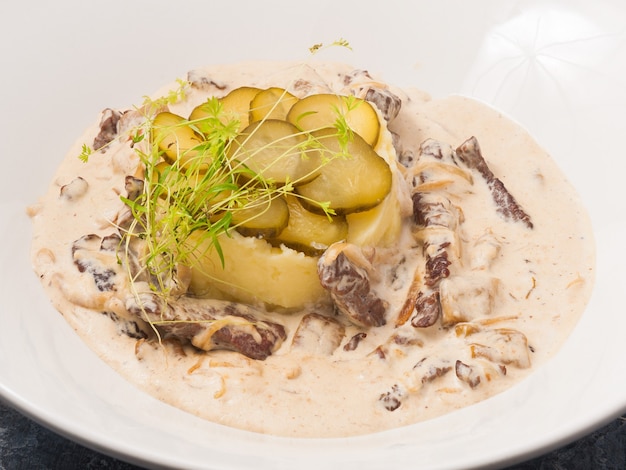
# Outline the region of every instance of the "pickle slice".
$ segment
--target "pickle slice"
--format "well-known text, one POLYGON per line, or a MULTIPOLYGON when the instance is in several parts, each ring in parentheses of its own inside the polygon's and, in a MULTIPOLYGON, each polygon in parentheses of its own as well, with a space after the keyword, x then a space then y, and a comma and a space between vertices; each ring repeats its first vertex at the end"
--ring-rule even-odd
POLYGON ((251 123, 267 119, 276 119, 285 120, 290 109, 298 100, 298 98, 284 89, 277 87, 272 87, 261 91, 256 94, 250 103, 249 119, 251 123))
POLYGON ((315 158, 320 162, 319 174, 316 178, 304 184, 298 186, 294 189, 302 198, 302 204, 310 210, 316 212, 322 211, 321 203, 329 202, 329 207, 339 214, 346 214, 368 210, 378 205, 389 193, 392 185, 392 172, 387 162, 361 137, 356 132, 344 147, 339 139, 335 128, 327 128, 312 133, 322 147, 315 158))
POLYGON ((330 244, 346 239, 348 232, 348 224, 343 216, 330 217, 313 213, 303 207, 296 196, 288 195, 285 198, 289 211, 289 219, 286 227, 271 243, 275 245, 283 244, 288 247, 304 253, 310 256, 319 256, 330 244))
POLYGON ((181 116, 168 112, 160 112, 155 117, 152 124, 152 143, 157 146, 163 153, 163 158, 170 163, 174 163, 178 160, 180 165, 183 166, 190 160, 198 155, 198 152, 194 149, 203 142, 203 138, 190 127, 187 120, 181 116))
POLYGON ((244 207, 232 210, 232 224, 241 235, 262 238, 271 238, 275 237, 287 227, 290 215, 287 203, 283 197, 262 197, 256 200, 248 202, 244 207))
POLYGON ((233 113, 237 115, 240 121, 239 131, 241 131, 247 127, 250 123, 249 114, 250 105, 253 99, 261 90, 255 87, 240 87, 232 91, 224 97, 221 100, 224 112, 229 113, 233 113))
MULTIPOLYGON (((244 86, 232 90, 226 95, 219 99, 222 107, 222 114, 220 118, 223 124, 227 124, 231 120, 236 119, 240 122, 238 132, 240 132, 249 125, 249 116, 250 104, 252 100, 261 89, 254 87, 248 87, 244 86)), ((195 121, 194 123, 200 131, 207 135, 211 130, 211 125, 209 121, 204 119, 211 117, 211 113, 207 109, 208 106, 206 102, 195 107, 192 111, 189 117, 189 121, 195 121)))
POLYGON ((348 126, 368 143, 373 146, 377 143, 380 132, 380 122, 377 112, 370 103, 358 97, 329 94, 314 94, 299 100, 290 109, 286 119, 304 131, 313 131, 328 127, 333 126, 339 117, 343 116, 348 126))
POLYGON ((310 178, 310 164, 304 153, 304 144, 307 140, 306 136, 290 123, 280 120, 271 120, 253 122, 233 140, 228 151, 230 159, 234 159, 245 165, 256 174, 260 175, 267 180, 282 184, 288 181, 297 182, 305 178, 310 178))

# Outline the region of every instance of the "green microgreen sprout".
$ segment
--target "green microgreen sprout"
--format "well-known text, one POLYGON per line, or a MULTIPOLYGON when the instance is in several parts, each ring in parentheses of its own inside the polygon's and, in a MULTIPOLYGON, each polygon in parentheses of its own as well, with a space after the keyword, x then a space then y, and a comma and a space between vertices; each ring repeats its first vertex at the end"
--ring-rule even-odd
POLYGON ((85 163, 89 160, 90 155, 93 153, 93 148, 84 144, 83 143, 81 150, 81 152, 78 158, 85 163))
POLYGON ((187 92, 189 83, 185 80, 179 78, 175 81, 179 86, 169 91, 163 96, 157 99, 153 99, 147 96, 143 96, 144 100, 142 106, 146 111, 146 114, 150 115, 165 107, 185 100, 187 96, 187 92))
POLYGON ((316 54, 325 49, 333 47, 343 47, 347 49, 352 50, 350 43, 346 39, 340 38, 326 45, 322 43, 317 43, 310 47, 309 46, 309 50, 311 54, 316 54))

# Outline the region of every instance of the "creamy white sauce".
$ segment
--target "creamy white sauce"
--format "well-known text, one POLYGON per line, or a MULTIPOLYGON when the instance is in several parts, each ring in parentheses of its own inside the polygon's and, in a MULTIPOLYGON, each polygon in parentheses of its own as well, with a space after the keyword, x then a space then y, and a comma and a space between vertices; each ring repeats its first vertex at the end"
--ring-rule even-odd
MULTIPOLYGON (((359 329, 345 321, 346 333, 341 345, 330 355, 292 346, 292 339, 302 314, 275 314, 289 335, 279 350, 263 361, 255 361, 230 351, 200 352, 189 346, 140 341, 119 333, 115 322, 100 312, 102 308, 124 314, 119 298, 107 298, 93 287, 93 280, 77 271, 70 253, 72 242, 86 234, 110 235, 116 215, 123 207, 124 176, 136 173, 138 158, 127 143, 113 144, 106 153, 95 153, 85 165, 77 157, 83 143, 89 144, 98 131, 95 124, 79 139, 61 165, 48 192, 30 210, 34 221, 33 265, 54 305, 91 348, 128 380, 155 397, 211 421, 258 432, 297 437, 332 437, 370 433, 429 419, 492 396, 520 381, 555 353, 573 329, 589 297, 594 277, 594 246, 589 220, 576 193, 550 158, 523 129, 497 111, 470 99, 456 96, 434 101, 421 91, 390 89, 402 98, 402 110, 389 129, 400 136, 402 155, 418 155, 420 144, 427 139, 441 140, 455 148, 472 135, 477 138, 490 168, 533 220, 534 229, 500 218, 484 181, 475 173, 472 185, 455 182, 450 191, 464 195, 455 202, 462 208, 463 220, 459 233, 461 257, 451 265, 452 277, 474 282, 488 276, 496 279, 497 289, 490 300, 479 294, 468 300, 477 310, 492 302, 486 316, 471 319, 487 330, 467 337, 459 336, 454 327, 444 328, 439 320, 433 327, 418 329, 407 323, 397 327, 394 320, 407 295, 414 268, 423 262, 409 230, 405 228, 398 250, 377 251, 391 263, 381 269, 391 272, 402 254, 411 258, 396 271, 397 280, 377 288, 380 295, 391 303, 386 326, 366 330, 368 336, 351 352, 342 347, 359 329), (508 354, 505 368, 502 360, 471 356, 476 344, 490 346, 492 328, 509 328, 526 336, 529 348, 506 352, 511 345, 491 345, 508 354), (476 367, 483 380, 473 388, 457 377, 453 368, 457 360, 476 367), (391 412, 379 398, 389 392, 401 396, 401 405, 391 412), (432 381, 422 379, 428 371, 447 366, 453 369, 432 381), (392 339, 399 336, 412 340, 410 345, 402 345, 392 339), (511 357, 521 358, 519 364, 507 360, 511 357), (64 192, 60 197, 60 188, 71 183, 64 192)), ((208 68, 200 72, 227 88, 191 92, 187 101, 171 107, 173 111, 185 116, 211 93, 221 96, 237 86, 288 86, 300 78, 314 86, 305 92, 342 91, 341 77, 352 68, 336 64, 304 65, 256 63, 208 68)), ((322 306, 315 309, 329 315, 322 306)))

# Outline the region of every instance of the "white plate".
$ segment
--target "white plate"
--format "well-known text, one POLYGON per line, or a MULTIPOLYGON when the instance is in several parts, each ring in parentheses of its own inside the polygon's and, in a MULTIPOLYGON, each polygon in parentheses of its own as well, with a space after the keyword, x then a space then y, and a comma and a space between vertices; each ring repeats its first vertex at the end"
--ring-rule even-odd
POLYGON ((431 468, 464 468, 511 463, 562 444, 626 411, 626 376, 622 371, 626 351, 623 291, 626 281, 626 225, 622 173, 624 166, 623 139, 626 134, 626 5, 621 0, 586 2, 545 1, 347 2, 225 2, 212 6, 202 1, 124 1, 32 0, 28 2, 4 1, 0 7, 0 46, 2 50, 0 148, 2 162, 0 256, 2 270, 0 288, 0 396, 39 421, 94 448, 144 465, 192 468, 378 468, 422 465, 431 468), (335 440, 294 440, 247 433, 207 423, 163 404, 136 390, 92 354, 48 303, 29 265, 30 224, 24 209, 41 194, 68 148, 105 106, 126 107, 194 67, 211 63, 249 59, 299 59, 307 57, 309 46, 343 37, 350 41, 355 51, 328 51, 327 57, 370 69, 395 84, 420 87, 437 96, 460 92, 486 100, 517 119, 549 150, 582 195, 592 216, 598 247, 597 285, 590 305, 569 341, 554 359, 516 387, 492 399, 429 422, 376 435, 335 440))

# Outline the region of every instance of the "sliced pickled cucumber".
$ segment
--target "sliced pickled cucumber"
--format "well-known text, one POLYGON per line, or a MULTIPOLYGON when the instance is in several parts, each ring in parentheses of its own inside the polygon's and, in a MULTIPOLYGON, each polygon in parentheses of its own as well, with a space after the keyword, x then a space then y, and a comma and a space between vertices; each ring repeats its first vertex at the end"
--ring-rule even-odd
MULTIPOLYGON (((204 134, 208 135, 214 127, 216 125, 211 121, 215 118, 215 114, 212 110, 214 105, 208 101, 206 101, 195 107, 190 114, 188 120, 199 130, 204 134)), ((228 122, 228 119, 222 117, 221 122, 225 124, 228 122)))
POLYGON ((319 203, 328 202, 330 207, 338 214, 347 214, 371 209, 380 203, 390 191, 392 184, 392 172, 387 162, 375 152, 373 148, 363 138, 356 134, 344 146, 338 138, 336 129, 330 128, 311 133, 322 147, 317 158, 321 165, 318 176, 309 182, 298 186, 294 189, 302 198, 303 205, 314 212, 323 211, 319 203))
POLYGON ((369 144, 374 146, 378 140, 380 132, 380 121, 377 113, 370 103, 358 97, 329 94, 314 94, 306 97, 294 103, 288 114, 286 119, 301 129, 307 131, 312 131, 327 127, 333 126, 339 117, 343 117, 350 128, 357 133, 369 144))
POLYGON ((241 87, 232 91, 224 97, 221 100, 225 113, 234 113, 239 117, 240 123, 239 131, 241 131, 250 124, 249 115, 250 105, 253 99, 261 90, 255 87, 241 87))
POLYGON ((232 210, 232 224, 241 235, 260 238, 271 238, 275 237, 287 227, 290 215, 287 203, 283 197, 275 197, 261 197, 253 201, 249 201, 243 208, 237 208, 232 210))
MULTIPOLYGON (((231 91, 225 96, 219 99, 222 107, 220 118, 221 122, 225 124, 234 119, 239 121, 239 132, 249 125, 249 116, 250 104, 252 100, 261 89, 254 87, 240 87, 231 91)), ((211 130, 212 125, 210 120, 213 115, 211 111, 211 105, 206 102, 194 107, 188 119, 193 122, 203 134, 208 134, 211 130)))
POLYGON ((249 119, 251 123, 267 119, 276 119, 285 120, 290 109, 298 100, 298 98, 284 89, 277 87, 272 87, 261 91, 256 94, 250 103, 249 119))
POLYGON ((348 225, 344 217, 338 216, 330 218, 326 216, 313 213, 303 207, 296 196, 289 195, 285 197, 289 211, 289 220, 285 229, 271 242, 275 245, 283 244, 288 247, 302 252, 310 256, 319 256, 330 244, 346 239, 348 232, 348 225))
POLYGON ((406 206, 400 201, 406 197, 404 183, 404 177, 397 160, 391 132, 382 132, 375 149, 378 154, 385 158, 392 171, 392 185, 390 193, 381 203, 369 210, 345 215, 349 228, 347 242, 362 246, 391 246, 397 243, 401 233, 406 213, 406 206))
POLYGON ((228 151, 229 158, 236 160, 247 166, 250 170, 266 179, 277 183, 294 182, 300 181, 304 178, 310 178, 311 170, 310 160, 304 155, 304 144, 307 140, 306 136, 290 123, 280 120, 271 120, 253 122, 233 140, 228 151))
POLYGON ((181 116, 168 112, 161 112, 155 116, 152 125, 152 132, 151 136, 153 145, 157 145, 159 149, 163 152, 163 158, 170 163, 174 163, 178 160, 181 166, 187 164, 192 159, 198 155, 196 147, 203 142, 203 138, 190 127, 187 120, 181 116))

